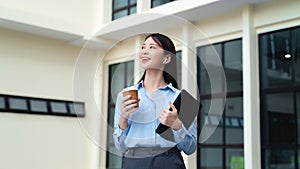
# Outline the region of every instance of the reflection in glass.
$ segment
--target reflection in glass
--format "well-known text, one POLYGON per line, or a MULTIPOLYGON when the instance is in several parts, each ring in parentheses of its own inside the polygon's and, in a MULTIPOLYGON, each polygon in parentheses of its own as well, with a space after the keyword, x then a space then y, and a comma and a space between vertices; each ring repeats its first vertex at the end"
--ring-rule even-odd
POLYGON ((241 123, 239 122, 243 117, 243 102, 242 97, 235 97, 231 98, 227 98, 226 103, 225 111, 226 119, 225 117, 226 129, 226 134, 225 132, 226 139, 226 143, 229 144, 243 144, 243 126, 239 124, 241 123))
MULTIPOLYGON (((300 144, 300 94, 298 91, 296 94, 296 103, 297 117, 297 134, 298 138, 297 139, 297 143, 300 144)), ((300 157, 300 154, 299 155, 300 157)))
MULTIPOLYGON (((223 142, 223 129, 222 125, 220 125, 222 121, 222 116, 218 115, 210 114, 206 114, 209 112, 210 106, 210 101, 214 101, 212 100, 203 100, 201 102, 203 106, 201 112, 205 112, 205 115, 204 113, 202 114, 200 119, 201 121, 200 129, 197 129, 201 131, 205 126, 207 129, 207 131, 213 131, 212 135, 211 136, 210 134, 208 139, 204 138, 199 139, 202 140, 207 140, 202 144, 222 144, 223 142)), ((207 137, 209 135, 203 135, 203 137, 207 137)), ((201 134, 200 136, 202 136, 201 134)))
POLYGON ((264 84, 265 87, 271 87, 286 86, 292 84, 292 59, 290 58, 286 58, 285 55, 291 52, 291 46, 290 48, 291 39, 290 34, 288 30, 284 31, 283 31, 261 35, 260 40, 260 57, 262 57, 263 68, 265 72, 263 70, 263 76, 265 77, 264 84))
POLYGON ((48 112, 47 103, 46 101, 40 100, 30 100, 30 105, 31 111, 39 112, 43 112, 44 113, 48 112))
MULTIPOLYGON (((211 83, 210 85, 211 78, 214 78, 215 82, 219 80, 219 86, 215 86, 214 91, 215 89, 214 94, 223 92, 223 79, 221 78, 215 77, 208 77, 210 76, 207 71, 208 67, 211 73, 220 69, 219 65, 215 64, 217 63, 216 59, 222 57, 222 55, 220 55, 221 49, 221 45, 219 44, 216 45, 210 46, 206 46, 198 48, 198 55, 200 58, 198 61, 198 69, 200 85, 200 91, 201 95, 210 94, 211 94, 211 83)), ((214 74, 218 74, 220 73, 216 73, 214 74)))
POLYGON ((0 109, 4 109, 5 107, 5 101, 4 97, 0 97, 0 109))
POLYGON ((108 150, 106 155, 107 159, 106 168, 110 168, 119 169, 121 168, 122 156, 119 151, 115 148, 114 144, 113 135, 114 120, 115 110, 115 101, 116 103, 118 93, 122 91, 124 87, 128 87, 134 85, 134 62, 132 61, 128 61, 130 62, 125 62, 112 65, 109 66, 109 83, 110 89, 109 94, 108 113, 107 122, 108 120, 107 137, 107 146, 108 150), (115 155, 118 154, 120 155, 115 155))
POLYGON ((232 149, 234 148, 230 149, 229 148, 227 149, 226 150, 226 169, 244 169, 244 153, 243 149, 232 149))
POLYGON ((201 169, 223 169, 222 148, 201 148, 201 152, 200 157, 201 157, 200 159, 201 169))
POLYGON ((267 101, 268 123, 268 127, 267 125, 268 133, 267 137, 268 136, 267 140, 269 140, 269 143, 274 144, 288 144, 288 145, 297 143, 296 142, 296 129, 294 109, 293 94, 294 93, 279 93, 275 94, 271 94, 267 95, 267 101))
POLYGON ((113 5, 114 9, 117 9, 122 8, 128 6, 128 0, 115 0, 113 1, 114 3, 113 2, 114 6, 113 5))
POLYGON ((234 91, 242 91, 242 40, 234 40, 236 41, 232 41, 224 43, 224 66, 226 77, 227 88, 227 92, 234 91))
POLYGON ((9 105, 10 109, 19 110, 26 110, 27 112, 28 108, 26 99, 20 98, 10 98, 8 99, 9 101, 9 105))
POLYGON ((80 103, 68 103, 69 109, 71 114, 74 114, 80 116, 86 115, 85 114, 84 104, 80 103))
POLYGON ((123 10, 122 10, 114 13, 114 19, 117 19, 128 15, 127 9, 123 10))
POLYGON ((125 64, 121 63, 119 64, 115 64, 110 66, 110 75, 111 81, 109 85, 110 85, 110 91, 109 91, 111 99, 110 102, 110 104, 112 104, 116 102, 118 94, 126 87, 124 83, 125 83, 125 74, 121 72, 125 72, 125 64))
MULTIPOLYGON (((182 51, 178 51, 176 52, 177 66, 177 81, 179 88, 181 88, 182 80, 182 51)), ((184 68, 185 69, 186 69, 185 65, 184 68)))
POLYGON ((68 113, 66 105, 66 103, 62 102, 50 102, 51 112, 58 113, 68 113))
POLYGON ((267 149, 265 155, 265 169, 294 169, 295 167, 295 159, 294 152, 293 150, 275 149, 267 149))
POLYGON ((157 6, 162 5, 169 2, 173 1, 175 0, 151 0, 152 2, 152 7, 156 7, 157 6))

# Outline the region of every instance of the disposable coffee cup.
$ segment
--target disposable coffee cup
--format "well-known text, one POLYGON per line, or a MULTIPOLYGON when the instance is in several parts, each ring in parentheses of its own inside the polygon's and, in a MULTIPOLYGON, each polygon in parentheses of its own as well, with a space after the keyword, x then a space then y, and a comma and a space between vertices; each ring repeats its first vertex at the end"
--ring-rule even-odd
POLYGON ((130 101, 131 100, 136 100, 137 106, 135 107, 139 107, 138 92, 138 90, 134 88, 126 88, 128 89, 124 89, 123 92, 123 97, 125 97, 129 95, 131 95, 130 101))

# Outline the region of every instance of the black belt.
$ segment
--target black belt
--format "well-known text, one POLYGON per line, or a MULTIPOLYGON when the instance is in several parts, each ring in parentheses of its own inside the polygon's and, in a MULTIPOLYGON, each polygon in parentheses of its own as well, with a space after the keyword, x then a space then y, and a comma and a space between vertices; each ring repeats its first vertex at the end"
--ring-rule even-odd
POLYGON ((170 147, 166 148, 156 147, 153 148, 149 147, 143 147, 129 148, 125 154, 125 157, 131 157, 140 158, 151 157, 159 155, 168 155, 172 153, 179 153, 180 151, 176 146, 174 147, 170 147))

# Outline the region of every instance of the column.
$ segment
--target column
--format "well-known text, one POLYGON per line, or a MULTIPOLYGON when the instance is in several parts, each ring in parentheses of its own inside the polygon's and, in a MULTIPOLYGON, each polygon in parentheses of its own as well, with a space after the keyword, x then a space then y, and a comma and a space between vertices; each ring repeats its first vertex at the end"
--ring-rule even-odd
POLYGON ((244 161, 245 169, 261 169, 260 140, 260 124, 259 85, 259 67, 257 35, 254 27, 253 18, 253 6, 248 5, 243 8, 242 14, 243 26, 243 75, 243 94, 244 116, 244 161))

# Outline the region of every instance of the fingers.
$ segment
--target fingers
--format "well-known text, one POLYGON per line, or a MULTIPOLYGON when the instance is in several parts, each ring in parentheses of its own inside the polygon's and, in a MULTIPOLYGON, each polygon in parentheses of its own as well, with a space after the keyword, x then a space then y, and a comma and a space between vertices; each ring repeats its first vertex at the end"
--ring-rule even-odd
POLYGON ((177 110, 173 103, 169 101, 169 104, 172 110, 173 111, 177 112, 177 110))
POLYGON ((129 95, 125 97, 123 97, 122 101, 121 110, 122 108, 121 112, 121 116, 127 119, 129 118, 130 113, 131 113, 137 110, 138 109, 137 105, 138 107, 138 104, 136 100, 130 100, 131 96, 129 95))

